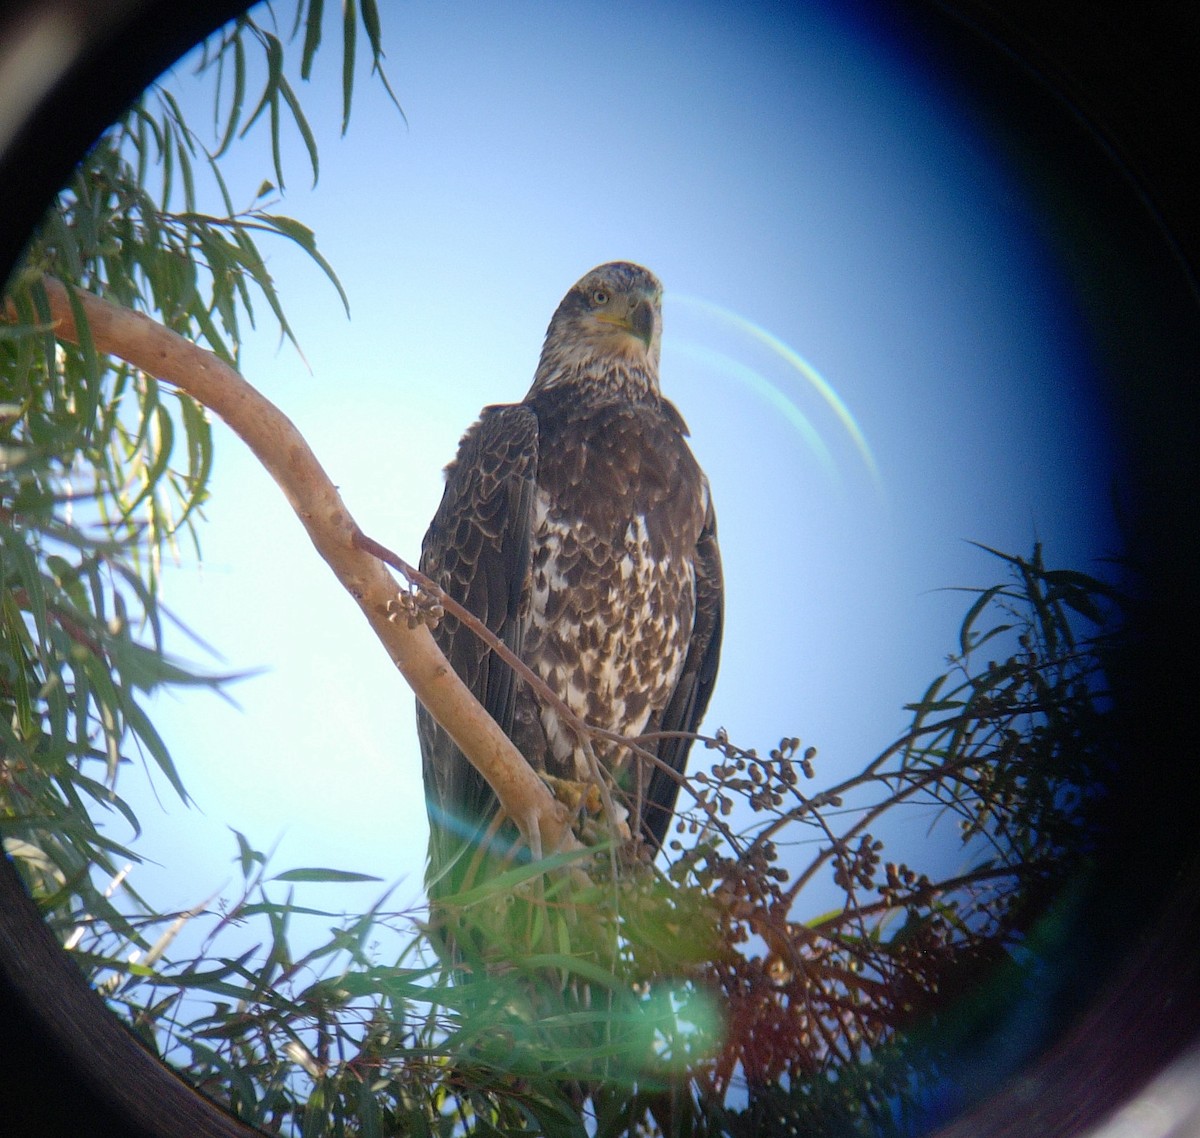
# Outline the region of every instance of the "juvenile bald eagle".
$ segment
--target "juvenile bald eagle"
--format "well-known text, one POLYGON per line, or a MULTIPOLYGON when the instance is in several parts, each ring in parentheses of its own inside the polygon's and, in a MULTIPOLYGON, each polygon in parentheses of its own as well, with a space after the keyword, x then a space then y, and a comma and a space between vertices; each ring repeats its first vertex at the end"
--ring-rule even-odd
MULTIPOLYGON (((719 662, 723 601, 721 568, 708 482, 687 445, 685 421, 659 390, 661 286, 653 273, 619 261, 593 269, 568 291, 550 322, 532 386, 521 403, 488 406, 462 439, 457 456, 447 468, 444 496, 422 544, 421 569, 484 623, 587 722, 621 734, 696 730, 710 698, 719 662)), ((478 638, 447 613, 434 634, 453 667, 535 769, 559 779, 588 783, 593 777, 571 731, 478 638)), ((445 869, 484 834, 498 807, 491 788, 422 707, 417 711, 431 833, 429 876, 432 896, 454 890, 464 878, 445 869)), ((655 850, 664 842, 679 788, 676 778, 615 744, 596 742, 595 752, 632 824, 655 850)), ((671 771, 683 773, 690 744, 686 739, 648 744, 671 771)))

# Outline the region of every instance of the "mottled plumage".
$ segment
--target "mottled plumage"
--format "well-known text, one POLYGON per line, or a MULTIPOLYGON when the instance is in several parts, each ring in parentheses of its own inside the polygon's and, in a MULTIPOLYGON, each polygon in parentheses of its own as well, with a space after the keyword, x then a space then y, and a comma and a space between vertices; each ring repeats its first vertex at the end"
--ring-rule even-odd
MULTIPOLYGON (((624 735, 660 730, 694 732, 707 706, 717 670, 722 622, 721 570, 708 483, 686 443, 687 426, 660 392, 658 378, 662 286, 649 271, 629 263, 612 263, 591 271, 566 294, 550 324, 533 385, 522 403, 486 407, 447 468, 444 496, 423 543, 421 569, 474 614, 589 722, 624 735)), ((572 735, 479 639, 448 614, 434 632, 450 662, 536 770, 570 780, 589 781, 590 773, 572 735)), ((453 858, 485 829, 496 811, 492 790, 425 711, 419 708, 419 726, 431 827, 430 878, 433 883, 453 858)), ((678 781, 615 744, 594 744, 635 829, 656 847, 662 844, 678 792, 678 781)), ((690 744, 676 740, 649 745, 672 770, 683 772, 690 744)))

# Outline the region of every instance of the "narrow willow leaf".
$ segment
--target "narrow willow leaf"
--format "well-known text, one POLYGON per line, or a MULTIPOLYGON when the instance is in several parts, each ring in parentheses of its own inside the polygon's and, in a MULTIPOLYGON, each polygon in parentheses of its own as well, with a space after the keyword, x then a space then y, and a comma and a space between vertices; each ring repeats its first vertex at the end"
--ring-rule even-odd
POLYGON ((160 199, 161 207, 164 212, 169 210, 174 182, 174 132, 169 121, 165 121, 161 123, 162 133, 162 144, 160 152, 160 158, 162 165, 162 186, 160 199))
POLYGON ((103 736, 107 777, 110 788, 115 786, 122 758, 120 745, 124 729, 119 714, 120 700, 118 690, 105 660, 101 657, 89 655, 81 662, 87 671, 92 691, 92 703, 95 718, 99 723, 103 736))
POLYGON ((122 815, 131 827, 135 839, 142 833, 142 827, 136 814, 126 801, 116 794, 110 786, 98 782, 77 771, 72 774, 72 784, 90 794, 104 809, 113 810, 122 815))
POLYGON ((1012 630, 1018 626, 1012 623, 1003 623, 993 627, 986 632, 978 635, 972 642, 972 649, 977 650, 997 636, 1001 635, 1012 630))
POLYGON ((944 674, 932 681, 919 701, 905 705, 905 710, 911 710, 916 713, 913 726, 917 727, 929 711, 961 706, 961 701, 949 701, 938 698, 938 694, 946 683, 948 676, 944 674))
POLYGON ((545 875, 557 869, 580 861, 595 854, 598 847, 567 851, 546 857, 539 861, 508 869, 490 878, 485 882, 441 899, 443 904, 464 907, 485 899, 509 892, 516 886, 533 878, 545 875))
POLYGON ((345 136, 350 120, 354 80, 357 27, 357 13, 355 0, 343 0, 343 66, 342 79, 343 111, 341 132, 345 136))
POLYGON ((149 133, 152 129, 156 129, 140 107, 136 105, 132 113, 137 121, 135 135, 137 156, 136 185, 146 185, 149 162, 149 133))
POLYGON ((1025 594, 1037 614, 1039 627, 1048 649, 1051 654, 1057 651, 1061 632, 1064 627, 1064 621, 1053 611, 1053 606, 1048 603, 1036 565, 1019 558, 1015 560, 1025 588, 1025 594))
POLYGON ((522 969, 537 971, 544 969, 577 976, 593 984, 619 991, 625 990, 626 982, 621 976, 616 975, 610 970, 584 957, 569 953, 550 953, 528 954, 522 953, 520 960, 522 969))
POLYGON ((245 57, 244 48, 240 37, 236 37, 233 42, 234 62, 233 67, 234 73, 232 97, 225 130, 213 157, 218 158, 225 154, 237 132, 244 104, 246 75, 245 57))
POLYGON ((227 216, 233 216, 235 212, 229 191, 218 162, 214 158, 209 158, 209 169, 218 187, 227 216))
POLYGON ((975 541, 968 541, 968 544, 972 545, 1014 566, 1023 563, 1023 559, 1019 556, 1005 553, 995 548, 983 543, 975 541))
POLYGON ((181 158, 186 160, 186 154, 194 155, 196 150, 191 131, 187 124, 187 120, 174 96, 167 88, 160 86, 158 90, 159 95, 168 109, 171 118, 176 125, 177 137, 177 152, 181 158))
POLYGON ((239 138, 244 138, 264 111, 277 102, 278 96, 278 82, 283 73, 283 54, 282 47, 277 38, 263 31, 262 35, 267 51, 267 59, 268 73, 262 94, 239 134, 239 138))
POLYGON ((974 623, 981 613, 991 602, 997 594, 1003 591, 1004 586, 995 586, 981 591, 975 602, 971 605, 960 626, 959 641, 960 652, 965 656, 978 644, 973 638, 973 629, 974 623))
POLYGON ((181 524, 190 522, 191 514, 206 500, 214 455, 211 424, 203 408, 191 397, 181 392, 177 392, 180 408, 180 417, 184 424, 188 456, 187 484, 188 493, 185 499, 181 524))
POLYGON ((148 445, 151 439, 152 425, 160 409, 159 400, 160 386, 153 376, 143 373, 142 381, 136 385, 138 409, 138 422, 130 450, 135 451, 148 445))
POLYGON ((319 159, 316 141, 299 102, 286 78, 281 76, 280 85, 280 92, 287 103, 292 113, 293 119, 302 136, 309 158, 313 174, 313 187, 317 185, 319 174, 319 159))
POLYGON ((177 150, 179 165, 184 187, 184 202, 186 211, 194 211, 196 207, 196 201, 194 179, 191 161, 182 140, 177 143, 177 150))
MULTIPOLYGON (((79 253, 81 263, 89 262, 98 243, 96 219, 96 203, 88 177, 77 177, 73 183, 73 188, 76 198, 75 206, 71 215, 71 228, 79 253)), ((94 171, 97 155, 94 151, 89 165, 94 171)))
POLYGON ((185 804, 190 803, 190 798, 164 742, 132 694, 116 687, 115 695, 129 727, 149 752, 157 765, 185 804))
POLYGON ((374 60, 378 62, 382 57, 382 34, 380 18, 376 0, 361 0, 362 18, 374 60))
POLYGON ((263 854, 253 849, 243 834, 230 826, 231 831, 234 835, 238 846, 238 854, 241 871, 244 877, 248 878, 254 864, 265 864, 265 858, 263 854))
POLYGON ((372 1090, 370 1080, 364 1079, 359 1083, 356 1116, 362 1138, 383 1138, 384 1133, 382 1113, 379 1102, 372 1090))
POLYGON ((36 718, 29 680, 30 663, 27 653, 27 634, 12 594, 6 591, 0 600, 6 632, 7 651, 14 664, 9 681, 11 685, 17 723, 22 738, 28 740, 34 738, 36 718))
POLYGON ((58 346, 53 331, 55 323, 50 310, 49 298, 39 279, 32 282, 29 287, 28 295, 36 314, 36 322, 23 316, 24 323, 35 323, 48 331, 40 337, 42 360, 48 390, 57 397, 60 377, 57 350, 58 346))
POLYGON ((340 281, 332 267, 317 248, 312 230, 293 219, 279 215, 264 215, 264 219, 274 228, 301 246, 322 270, 338 292, 347 316, 350 312, 348 297, 340 281))
POLYGON ((284 313, 274 283, 269 274, 256 246, 245 232, 239 230, 234 233, 236 244, 236 255, 239 262, 247 269, 270 306, 283 334, 292 342, 297 343, 284 313))
POLYGON ((2 579, 5 590, 5 600, 12 602, 17 612, 24 610, 32 616, 38 643, 41 647, 40 655, 45 656, 49 641, 50 630, 45 589, 46 580, 40 570, 34 551, 14 534, 14 540, 4 543, 2 563, 4 568, 2 579))
POLYGON ((156 401, 153 410, 153 421, 157 428, 158 438, 148 465, 144 464, 141 473, 142 489, 137 495, 124 509, 126 516, 130 515, 145 501, 160 490, 159 484, 168 467, 174 445, 174 425, 173 420, 167 409, 156 401))
POLYGON ((277 85, 276 93, 269 106, 269 112, 272 157, 277 180, 281 190, 285 188, 285 182, 282 163, 281 148, 281 121, 279 99, 278 95, 279 89, 277 85))
MULTIPOLYGON (((345 916, 344 911, 337 911, 306 906, 292 905, 290 911, 296 916, 312 916, 330 919, 337 919, 345 916)), ((238 910, 239 919, 247 918, 260 915, 265 915, 277 908, 276 904, 269 902, 252 902, 240 906, 238 910)))
POLYGON ((381 878, 361 873, 322 868, 298 868, 283 872, 270 878, 271 881, 286 882, 355 882, 380 881, 381 878))
POLYGON ((323 0, 309 0, 305 22, 305 35, 302 52, 301 69, 301 78, 307 81, 311 78, 313 60, 322 38, 323 0))
POLYGON ((83 381, 80 385, 84 398, 79 409, 80 421, 86 436, 91 437, 96 421, 100 416, 100 403, 102 395, 104 368, 91 335, 91 326, 76 289, 67 287, 67 299, 71 305, 71 315, 75 318, 79 352, 83 359, 83 381))
POLYGON ((76 754, 81 755, 87 754, 90 748, 89 725, 89 710, 93 697, 87 668, 76 666, 78 661, 73 661, 74 684, 72 718, 75 726, 74 749, 76 754))
POLYGON ((190 310, 190 314, 196 321, 204 338, 213 352, 225 362, 231 366, 235 366, 235 360, 228 346, 213 322, 205 306, 197 299, 190 310))
MULTIPOLYGON (((244 966, 258 950, 256 946, 245 950, 236 957, 219 959, 216 966, 206 971, 191 970, 176 977, 176 982, 188 987, 209 987, 232 976, 241 976, 248 979, 254 979, 253 972, 247 970, 244 966)), ((224 994, 232 994, 237 998, 242 998, 248 994, 245 988, 229 987, 224 994)))
POLYGON ((68 280, 81 280, 84 270, 84 261, 74 232, 66 222, 71 208, 65 204, 60 194, 59 208, 50 211, 44 231, 44 238, 55 251, 55 271, 68 280))

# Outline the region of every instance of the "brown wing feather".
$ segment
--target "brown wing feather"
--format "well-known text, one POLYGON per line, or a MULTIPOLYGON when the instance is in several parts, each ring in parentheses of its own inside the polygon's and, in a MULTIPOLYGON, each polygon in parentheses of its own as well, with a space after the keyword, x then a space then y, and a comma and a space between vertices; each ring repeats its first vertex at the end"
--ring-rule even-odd
MULTIPOLYGON (((695 552, 696 596, 693 630, 679 681, 658 723, 649 729, 694 733, 699 727, 711 697, 718 669, 723 627, 723 579, 714 512, 710 501, 695 552)), ((662 846, 672 818, 680 786, 679 779, 656 766, 651 773, 644 803, 642 821, 643 834, 656 849, 662 846)), ((685 772, 692 740, 666 739, 657 746, 657 757, 679 776, 685 772)))
MULTIPOLYGON (((522 404, 487 407, 479 420, 463 437, 456 460, 448 467, 443 498, 423 542, 420 568, 451 596, 479 618, 517 655, 521 654, 527 616, 525 594, 530 555, 530 524, 538 458, 538 425, 536 416, 522 404)), ((431 833, 429 874, 432 882, 484 828, 494 808, 494 795, 484 779, 424 709, 418 707, 418 726, 431 833)), ((516 685, 510 668, 448 614, 433 633, 452 666, 504 731, 511 734, 516 685)))

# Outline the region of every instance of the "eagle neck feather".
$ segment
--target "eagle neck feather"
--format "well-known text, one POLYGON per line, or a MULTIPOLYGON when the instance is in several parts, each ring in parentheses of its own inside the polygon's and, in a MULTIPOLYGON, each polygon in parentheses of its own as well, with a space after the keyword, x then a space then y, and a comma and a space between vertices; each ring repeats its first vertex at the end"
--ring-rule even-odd
POLYGON ((659 388, 658 377, 655 371, 630 360, 593 357, 583 361, 562 361, 544 353, 527 398, 550 390, 574 388, 583 396, 592 398, 617 397, 640 402, 650 397, 654 402, 658 402, 659 388))

